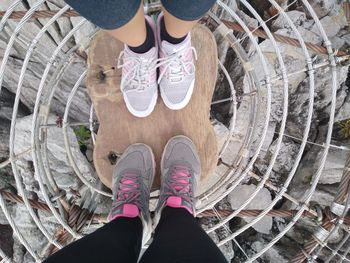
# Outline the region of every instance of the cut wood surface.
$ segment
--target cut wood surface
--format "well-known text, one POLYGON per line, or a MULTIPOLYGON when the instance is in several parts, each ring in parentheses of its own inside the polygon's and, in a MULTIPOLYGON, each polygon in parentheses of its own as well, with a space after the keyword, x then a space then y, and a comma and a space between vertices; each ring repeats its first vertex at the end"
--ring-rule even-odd
MULTIPOLYGON (((196 64, 196 77, 194 91, 190 103, 182 110, 174 111, 167 108, 159 96, 154 112, 146 118, 137 118, 130 114, 126 107, 120 90, 121 70, 116 68, 117 59, 123 48, 123 44, 111 37, 106 32, 100 31, 92 41, 89 49, 87 87, 94 106, 95 111, 100 124, 94 150, 94 163, 99 177, 104 184, 110 188, 112 183, 113 163, 111 154, 121 155, 126 148, 131 144, 139 142, 147 144, 153 149, 157 164, 160 160, 164 146, 171 137, 182 134, 192 139, 196 145, 200 156, 202 169, 201 180, 203 184, 207 178, 214 173, 218 158, 218 153, 215 133, 209 119, 210 106, 217 76, 217 51, 215 39, 209 29, 201 25, 197 25, 192 31, 192 45, 197 49, 198 57, 196 64)), ((157 165, 154 188, 158 188, 160 184, 160 169, 157 165)))

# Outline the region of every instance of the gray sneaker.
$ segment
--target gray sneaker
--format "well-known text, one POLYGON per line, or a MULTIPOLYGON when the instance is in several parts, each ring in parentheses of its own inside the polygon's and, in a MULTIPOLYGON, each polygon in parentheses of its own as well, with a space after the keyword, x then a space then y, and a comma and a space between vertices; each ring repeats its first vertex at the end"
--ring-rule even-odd
POLYGON ((161 172, 162 176, 161 183, 160 195, 155 214, 155 222, 158 223, 162 209, 166 206, 177 208, 183 208, 195 216, 194 192, 200 177, 200 160, 194 144, 188 137, 182 136, 175 136, 169 140, 164 150, 161 163, 161 172))
POLYGON ((143 245, 151 238, 152 226, 149 210, 149 197, 155 173, 155 165, 154 156, 150 147, 144 144, 138 144, 134 144, 128 147, 118 161, 113 172, 113 189, 113 201, 111 210, 107 220, 111 221, 117 219, 115 218, 124 217, 131 218, 140 217, 143 224, 143 245))

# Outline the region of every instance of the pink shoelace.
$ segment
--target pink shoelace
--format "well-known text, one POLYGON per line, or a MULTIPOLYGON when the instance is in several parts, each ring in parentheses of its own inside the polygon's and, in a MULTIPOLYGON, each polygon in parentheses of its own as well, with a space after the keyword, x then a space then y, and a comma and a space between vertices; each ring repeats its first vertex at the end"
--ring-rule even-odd
POLYGON ((120 179, 119 187, 116 192, 116 203, 124 204, 125 203, 132 203, 138 206, 139 208, 140 204, 140 195, 141 197, 140 189, 140 185, 139 181, 140 177, 141 176, 129 173, 122 175, 121 181, 120 179))
POLYGON ((192 202, 193 193, 192 192, 192 184, 191 180, 192 180, 190 172, 188 168, 188 167, 181 165, 174 165, 172 170, 172 174, 167 178, 169 178, 167 183, 168 187, 166 195, 169 196, 179 196, 189 202, 192 202))

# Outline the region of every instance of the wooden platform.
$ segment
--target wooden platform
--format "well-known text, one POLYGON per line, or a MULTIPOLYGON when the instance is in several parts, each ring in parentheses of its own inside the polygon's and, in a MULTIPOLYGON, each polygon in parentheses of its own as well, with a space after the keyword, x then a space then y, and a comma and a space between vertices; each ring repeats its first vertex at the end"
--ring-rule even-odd
MULTIPOLYGON (((126 107, 120 90, 121 70, 116 69, 116 61, 123 48, 123 44, 114 39, 104 32, 99 32, 93 40, 89 49, 87 86, 100 124, 94 151, 94 164, 101 180, 107 187, 111 187, 113 164, 113 153, 120 155, 132 143, 140 142, 148 144, 153 150, 158 164, 165 144, 172 136, 182 134, 191 138, 196 145, 200 155, 202 167, 201 182, 212 175, 217 163, 218 155, 216 138, 213 128, 209 120, 210 105, 217 76, 217 49, 215 40, 211 32, 202 25, 197 25, 192 32, 192 43, 198 54, 198 59, 196 63, 196 79, 194 92, 190 103, 183 109, 179 111, 172 111, 166 107, 159 96, 154 112, 148 118, 137 118, 130 114, 126 107)), ((159 167, 157 167, 157 174, 154 184, 155 188, 159 187, 160 180, 159 167)))

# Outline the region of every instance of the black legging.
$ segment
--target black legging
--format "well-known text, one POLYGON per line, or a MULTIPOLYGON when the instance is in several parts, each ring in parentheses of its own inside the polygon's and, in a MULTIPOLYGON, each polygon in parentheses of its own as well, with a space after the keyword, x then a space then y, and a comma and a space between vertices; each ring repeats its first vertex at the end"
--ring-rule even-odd
MULTIPOLYGON (((167 207, 163 210, 160 222, 156 228, 153 241, 140 260, 141 263, 220 263, 227 262, 224 256, 212 240, 198 224, 195 218, 188 212, 184 209, 167 207)), ((141 247, 142 233, 142 224, 140 218, 118 218, 91 234, 75 242, 60 250, 44 262, 47 263, 74 263, 81 262, 85 263, 100 262, 106 263, 110 262, 117 263, 136 263, 139 257, 141 247)))

